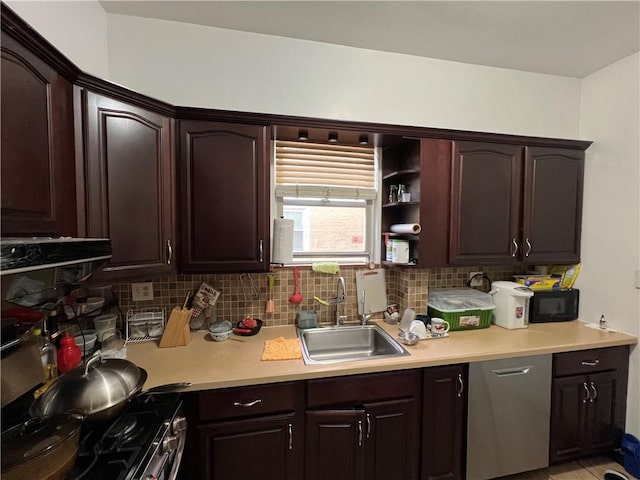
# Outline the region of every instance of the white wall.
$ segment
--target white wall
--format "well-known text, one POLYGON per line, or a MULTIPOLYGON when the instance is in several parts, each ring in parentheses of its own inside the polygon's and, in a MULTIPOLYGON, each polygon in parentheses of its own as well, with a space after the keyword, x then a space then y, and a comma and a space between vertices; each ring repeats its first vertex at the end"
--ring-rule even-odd
POLYGON ((386 123, 557 137, 577 138, 578 133, 580 79, 528 73, 354 48, 180 23, 110 14, 108 18, 110 78, 117 83, 177 105, 386 123))
POLYGON ((18 15, 66 56, 82 70, 101 78, 108 78, 107 39, 107 15, 98 2, 93 0, 73 1, 40 1, 8 0, 4 2, 18 15))
MULTIPOLYGON (((581 290, 581 317, 590 322, 596 322, 603 313, 609 326, 640 337, 640 290, 634 287, 634 273, 640 266, 640 53, 636 53, 583 79, 580 124, 580 136, 595 141, 586 154, 586 163, 582 236, 582 270, 576 284, 581 290)), ((640 437, 640 349, 636 345, 632 350, 629 380, 627 430, 640 437)))

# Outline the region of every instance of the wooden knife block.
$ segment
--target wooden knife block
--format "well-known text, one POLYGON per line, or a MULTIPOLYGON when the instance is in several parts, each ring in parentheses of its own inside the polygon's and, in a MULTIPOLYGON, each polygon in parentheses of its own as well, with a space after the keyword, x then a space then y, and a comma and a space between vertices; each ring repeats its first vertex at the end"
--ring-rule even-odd
POLYGON ((174 309, 172 310, 159 345, 162 348, 167 347, 186 346, 190 341, 190 332, 189 323, 193 309, 182 309, 179 307, 174 307, 174 309))

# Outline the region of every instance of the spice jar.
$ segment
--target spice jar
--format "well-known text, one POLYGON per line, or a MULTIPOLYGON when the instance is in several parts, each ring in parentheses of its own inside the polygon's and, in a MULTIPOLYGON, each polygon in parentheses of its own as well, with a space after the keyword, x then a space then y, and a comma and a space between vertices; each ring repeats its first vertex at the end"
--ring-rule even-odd
POLYGON ((57 354, 57 366, 60 373, 66 373, 79 365, 82 355, 79 347, 77 346, 73 337, 66 333, 64 337, 60 341, 60 347, 57 354))
POLYGON ((397 201, 399 202, 403 202, 404 200, 403 198, 406 193, 406 186, 402 184, 400 184, 398 185, 397 196, 397 201))
POLYGON ((391 203, 396 203, 398 200, 398 187, 395 185, 390 185, 389 190, 389 195, 388 202, 391 203))

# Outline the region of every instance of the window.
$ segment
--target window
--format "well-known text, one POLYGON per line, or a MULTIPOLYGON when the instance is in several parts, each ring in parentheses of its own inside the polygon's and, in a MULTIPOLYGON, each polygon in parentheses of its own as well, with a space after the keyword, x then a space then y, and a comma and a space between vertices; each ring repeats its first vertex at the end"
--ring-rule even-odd
POLYGON ((314 261, 336 261, 355 264, 372 262, 376 260, 374 253, 378 251, 375 233, 379 221, 377 197, 377 157, 375 149, 369 146, 352 146, 283 141, 276 141, 275 145, 274 214, 294 220, 294 263, 310 263, 314 261))

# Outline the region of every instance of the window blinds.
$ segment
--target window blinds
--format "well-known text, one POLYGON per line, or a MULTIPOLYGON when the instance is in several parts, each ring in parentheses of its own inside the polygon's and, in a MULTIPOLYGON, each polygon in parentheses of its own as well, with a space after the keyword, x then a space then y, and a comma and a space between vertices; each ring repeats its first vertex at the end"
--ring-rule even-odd
POLYGON ((276 141, 275 167, 276 196, 337 199, 373 199, 376 195, 376 181, 375 176, 376 166, 375 151, 373 147, 335 145, 288 141, 276 141))

